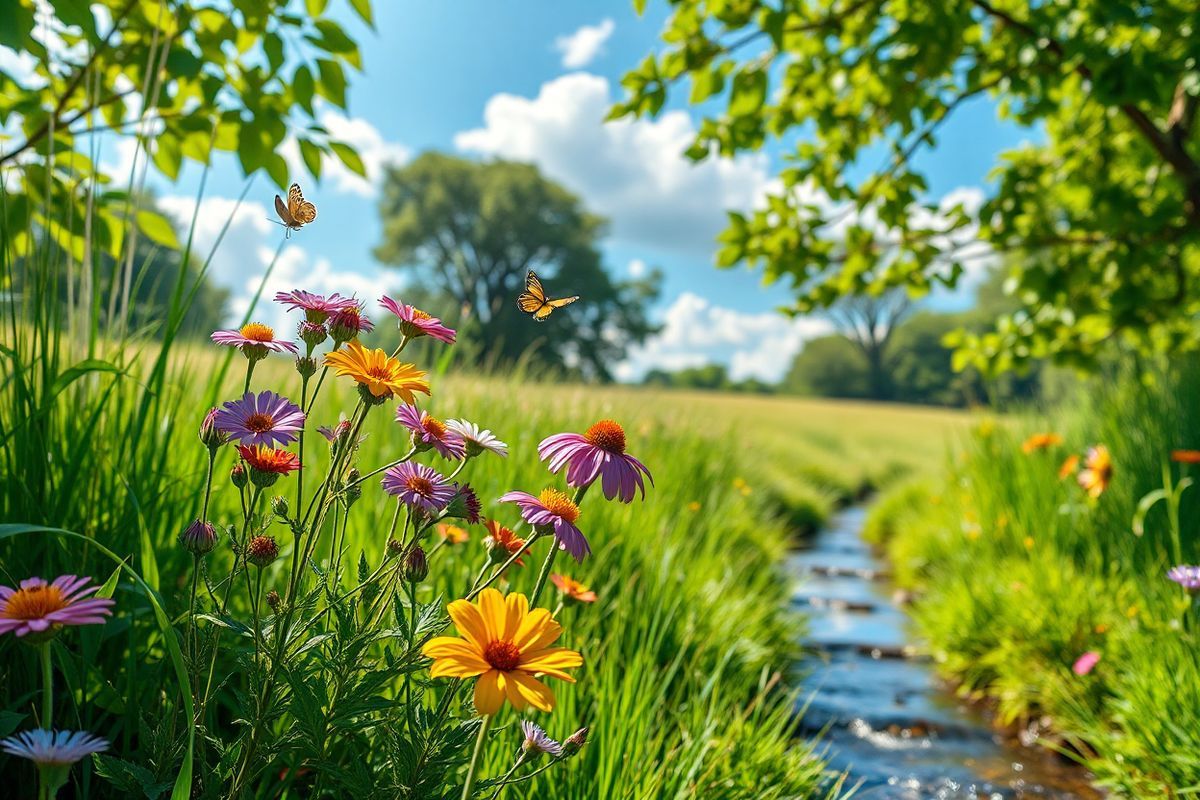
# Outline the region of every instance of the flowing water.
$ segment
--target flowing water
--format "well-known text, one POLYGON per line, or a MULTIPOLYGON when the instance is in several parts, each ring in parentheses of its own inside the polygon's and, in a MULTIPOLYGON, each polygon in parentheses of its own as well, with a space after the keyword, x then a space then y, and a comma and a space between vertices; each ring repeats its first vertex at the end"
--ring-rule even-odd
POLYGON ((856 797, 874 800, 962 800, 1020 798, 1092 800, 1101 796, 1088 786, 1084 770, 1045 748, 1023 746, 1017 738, 998 734, 982 712, 957 700, 936 677, 931 664, 917 656, 906 615, 893 601, 894 588, 886 579, 886 566, 860 538, 866 510, 856 506, 842 512, 789 561, 798 583, 793 602, 806 608, 810 621, 804 684, 806 704, 801 722, 807 731, 822 734, 832 768, 849 773, 848 786, 860 785, 856 797))

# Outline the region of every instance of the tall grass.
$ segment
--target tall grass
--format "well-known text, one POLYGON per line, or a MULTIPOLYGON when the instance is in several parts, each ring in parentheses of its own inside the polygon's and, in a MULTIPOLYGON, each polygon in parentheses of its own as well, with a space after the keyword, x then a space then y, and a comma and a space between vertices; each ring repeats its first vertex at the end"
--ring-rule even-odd
POLYGON ((1142 498, 1196 469, 1169 461, 1171 449, 1200 445, 1200 410, 1194 402, 1200 379, 1196 363, 1181 363, 1151 377, 1098 381, 1066 407, 1003 427, 986 425, 968 440, 950 463, 944 481, 909 484, 877 507, 871 529, 886 543, 902 580, 920 591, 915 616, 943 670, 961 682, 964 692, 993 699, 1003 720, 1023 722, 1049 715, 1058 745, 1069 749, 1119 796, 1152 798, 1190 796, 1200 791, 1200 630, 1185 593, 1165 576, 1170 565, 1200 559, 1196 525, 1200 520, 1200 496, 1187 489, 1176 514, 1162 501, 1150 507, 1139 534, 1134 525, 1142 498), (1096 502, 1089 501, 1072 478, 1057 477, 1063 458, 1097 442, 1109 446, 1115 467, 1112 484, 1096 502), (1066 444, 1046 452, 1022 453, 1021 443, 1026 434, 1047 429, 1063 434, 1066 444), (1101 661, 1089 674, 1076 675, 1071 666, 1086 651, 1100 652, 1101 661))

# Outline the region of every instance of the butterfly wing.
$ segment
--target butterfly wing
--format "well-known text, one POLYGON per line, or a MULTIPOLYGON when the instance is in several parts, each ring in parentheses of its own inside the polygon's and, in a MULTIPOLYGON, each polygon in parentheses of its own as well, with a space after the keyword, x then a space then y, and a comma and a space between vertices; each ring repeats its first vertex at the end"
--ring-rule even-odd
POLYGON ((280 196, 277 194, 275 197, 275 209, 283 224, 289 227, 296 227, 296 221, 293 216, 289 213, 289 209, 280 196))
POLYGON ((534 314, 535 321, 544 321, 554 310, 571 304, 578 300, 580 296, 574 296, 566 298, 547 300, 544 303, 534 314))
POLYGON ((305 201, 300 204, 296 216, 297 221, 301 224, 307 224, 313 222, 317 217, 317 211, 315 206, 312 202, 305 201))
POLYGON ((542 285, 534 272, 530 270, 527 274, 526 283, 526 290, 519 295, 517 301, 518 307, 524 312, 532 314, 538 312, 544 307, 546 300, 542 285))
POLYGON ((293 183, 289 188, 287 206, 288 213, 291 219, 290 224, 296 228, 314 221, 318 215, 314 204, 305 200, 301 189, 297 183, 293 183))

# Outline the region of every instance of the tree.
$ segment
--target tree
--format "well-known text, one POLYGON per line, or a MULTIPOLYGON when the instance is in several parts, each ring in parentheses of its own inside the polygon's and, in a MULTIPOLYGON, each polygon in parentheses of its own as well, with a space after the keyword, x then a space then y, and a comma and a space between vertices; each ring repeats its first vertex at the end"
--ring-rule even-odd
POLYGON ((869 398, 880 400, 892 399, 893 384, 888 357, 893 335, 914 308, 905 290, 893 289, 878 295, 856 295, 844 296, 830 306, 827 313, 842 334, 860 350, 867 366, 867 389, 869 398))
POLYGON ((843 335, 833 334, 808 341, 797 355, 783 383, 785 390, 793 393, 826 397, 853 398, 867 398, 869 391, 868 369, 861 352, 843 335))
POLYGON ((469 310, 477 338, 486 345, 487 355, 510 363, 534 351, 546 366, 569 369, 589 378, 610 379, 612 366, 624 357, 629 347, 639 343, 656 330, 646 317, 646 305, 656 297, 661 276, 656 271, 644 280, 614 282, 605 271, 596 243, 604 229, 604 220, 587 212, 573 194, 541 175, 535 166, 503 161, 482 163, 426 152, 407 165, 388 169, 380 203, 384 239, 374 252, 382 262, 399 266, 469 310), (515 306, 530 268, 535 271, 552 297, 580 295, 580 301, 537 323, 515 306))
POLYGON ((706 116, 688 153, 695 160, 754 151, 773 139, 785 147, 780 187, 758 211, 732 211, 716 260, 726 267, 742 262, 763 266, 768 281, 786 277, 798 288, 796 310, 827 306, 841 296, 901 285, 921 293, 938 283, 954 287, 971 259, 998 251, 1019 255, 1013 279, 1020 308, 997 322, 992 333, 965 337, 959 363, 991 371, 1013 368, 1046 357, 1093 366, 1108 344, 1118 340, 1151 352, 1175 352, 1200 346, 1200 179, 1196 116, 1200 101, 1200 18, 1191 0, 1124 3, 1107 0, 947 0, 927 3, 886 0, 726 0, 670 0, 674 11, 663 35, 664 51, 648 57, 623 80, 628 95, 611 116, 656 115, 686 80, 706 116), (936 146, 941 128, 964 103, 990 96, 1004 118, 1040 130, 1039 141, 1000 155, 985 203, 932 203, 917 155, 936 146), (888 153, 885 163, 863 175, 880 151, 888 153))

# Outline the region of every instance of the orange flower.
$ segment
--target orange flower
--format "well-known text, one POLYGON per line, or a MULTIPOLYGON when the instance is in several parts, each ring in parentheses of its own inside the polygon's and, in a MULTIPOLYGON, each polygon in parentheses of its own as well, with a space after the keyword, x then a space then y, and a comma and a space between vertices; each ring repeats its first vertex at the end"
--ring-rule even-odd
POLYGON ((382 349, 369 350, 356 341, 351 341, 343 348, 325 355, 325 364, 334 368, 337 376, 350 376, 376 399, 398 396, 410 405, 415 403, 414 391, 428 395, 432 394, 424 372, 417 369, 413 364, 403 363, 389 355, 382 349))
POLYGON ((286 475, 300 467, 300 460, 296 454, 286 450, 273 448, 267 445, 261 444, 252 446, 242 445, 238 446, 237 450, 242 459, 254 470, 264 473, 286 475))
POLYGON ((1171 456, 1172 460, 1179 463, 1192 464, 1200 463, 1200 450, 1179 449, 1172 451, 1171 456))
MULTIPOLYGON (((503 526, 494 520, 487 520, 485 524, 488 534, 484 539, 484 544, 492 558, 493 562, 499 564, 505 563, 511 557, 524 549, 524 554, 528 554, 529 550, 526 546, 526 540, 518 536, 510 529, 503 526)), ((523 560, 519 558, 514 562, 518 566, 524 566, 523 560)))
POLYGON ((1064 460, 1059 469, 1058 475, 1060 480, 1064 480, 1074 474, 1078 467, 1080 459, 1077 454, 1071 454, 1064 460))
POLYGON ((1044 432, 1042 433, 1035 433, 1025 440, 1022 445, 1022 451, 1026 454, 1031 454, 1038 451, 1044 451, 1062 444, 1064 439, 1058 434, 1050 432, 1044 432))
POLYGON ((448 545, 454 545, 463 543, 469 540, 469 533, 464 529, 458 526, 444 523, 440 523, 435 527, 439 535, 448 545))
POLYGON ((564 596, 568 599, 584 603, 591 603, 597 601, 597 595, 585 585, 565 575, 551 574, 551 580, 564 596))
POLYGON ((1113 472, 1113 467, 1110 453, 1107 447, 1101 443, 1089 448, 1084 464, 1084 469, 1079 472, 1077 479, 1080 486, 1093 498, 1099 498, 1107 488, 1111 481, 1113 472))
POLYGON ((481 592, 476 603, 460 599, 449 604, 447 610, 461 638, 445 636, 432 638, 422 649, 423 654, 434 659, 430 669, 430 677, 478 678, 474 691, 474 705, 481 714, 487 716, 498 713, 506 699, 518 712, 529 706, 549 712, 556 703, 553 691, 535 675, 554 677, 570 682, 575 680, 565 670, 581 666, 584 660, 578 652, 563 647, 549 647, 561 635, 561 627, 546 609, 529 610, 526 596, 517 592, 506 596, 489 587, 481 592))

